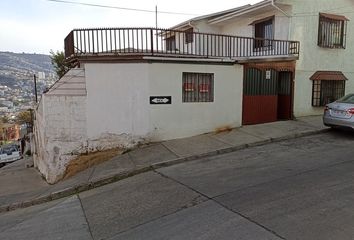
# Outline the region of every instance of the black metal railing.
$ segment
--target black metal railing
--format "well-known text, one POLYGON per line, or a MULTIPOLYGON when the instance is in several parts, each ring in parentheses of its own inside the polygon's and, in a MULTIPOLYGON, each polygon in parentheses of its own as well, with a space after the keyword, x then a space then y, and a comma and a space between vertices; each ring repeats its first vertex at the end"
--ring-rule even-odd
POLYGON ((126 55, 144 55, 161 56, 184 57, 213 58, 227 58, 231 59, 251 57, 274 56, 298 56, 300 44, 298 41, 291 41, 234 36, 230 35, 216 34, 153 28, 99 28, 95 29, 78 29, 71 31, 65 39, 65 56, 66 58, 84 55, 103 55, 107 54, 126 55))

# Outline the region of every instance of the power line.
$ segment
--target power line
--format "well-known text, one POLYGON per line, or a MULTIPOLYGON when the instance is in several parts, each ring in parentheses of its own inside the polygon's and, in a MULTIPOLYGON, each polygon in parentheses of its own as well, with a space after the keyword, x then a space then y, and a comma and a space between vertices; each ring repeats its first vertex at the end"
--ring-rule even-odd
MULTIPOLYGON (((95 7, 105 8, 123 10, 134 11, 151 13, 155 13, 156 11, 144 9, 130 8, 113 6, 105 5, 95 4, 80 2, 76 2, 61 0, 48 0, 46 1, 61 3, 78 5, 82 5, 86 6, 95 7)), ((166 11, 159 11, 156 13, 167 14, 180 15, 197 16, 201 14, 191 13, 172 12, 166 11)))

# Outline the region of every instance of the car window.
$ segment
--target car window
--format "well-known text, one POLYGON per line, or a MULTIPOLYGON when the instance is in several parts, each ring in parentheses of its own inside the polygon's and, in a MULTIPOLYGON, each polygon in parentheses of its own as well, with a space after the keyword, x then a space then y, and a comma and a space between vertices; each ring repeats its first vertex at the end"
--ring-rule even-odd
POLYGON ((354 94, 349 94, 337 100, 336 102, 345 103, 350 103, 354 104, 354 94))

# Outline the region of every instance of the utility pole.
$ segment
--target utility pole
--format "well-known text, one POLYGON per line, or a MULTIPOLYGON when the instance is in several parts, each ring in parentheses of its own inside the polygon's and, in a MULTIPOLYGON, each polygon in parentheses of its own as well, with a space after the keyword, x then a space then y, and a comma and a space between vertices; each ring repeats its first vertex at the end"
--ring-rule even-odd
POLYGON ((157 13, 158 15, 157 10, 157 5, 155 5, 155 16, 156 30, 158 27, 158 18, 157 13))
POLYGON ((35 74, 33 75, 34 81, 34 86, 35 90, 34 88, 35 94, 35 100, 37 104, 38 101, 37 90, 36 75, 35 74))

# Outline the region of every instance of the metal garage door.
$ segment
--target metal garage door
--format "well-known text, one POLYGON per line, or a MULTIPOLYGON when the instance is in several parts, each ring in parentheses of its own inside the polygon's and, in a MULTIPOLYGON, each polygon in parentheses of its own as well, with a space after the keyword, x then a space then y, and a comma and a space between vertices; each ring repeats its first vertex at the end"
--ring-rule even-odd
POLYGON ((291 72, 277 72, 276 70, 272 69, 245 68, 244 75, 243 98, 243 125, 257 124, 276 121, 279 119, 291 119, 291 72))

